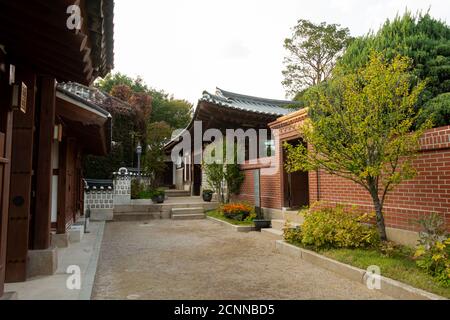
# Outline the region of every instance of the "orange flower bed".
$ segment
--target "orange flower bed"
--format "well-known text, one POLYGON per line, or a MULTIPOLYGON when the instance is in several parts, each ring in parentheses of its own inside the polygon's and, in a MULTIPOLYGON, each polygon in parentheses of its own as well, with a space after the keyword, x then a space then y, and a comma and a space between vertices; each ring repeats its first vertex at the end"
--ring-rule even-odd
POLYGON ((241 221, 246 219, 253 211, 253 207, 249 205, 242 203, 229 203, 231 204, 226 204, 221 207, 221 211, 224 216, 231 219, 239 220, 241 221))

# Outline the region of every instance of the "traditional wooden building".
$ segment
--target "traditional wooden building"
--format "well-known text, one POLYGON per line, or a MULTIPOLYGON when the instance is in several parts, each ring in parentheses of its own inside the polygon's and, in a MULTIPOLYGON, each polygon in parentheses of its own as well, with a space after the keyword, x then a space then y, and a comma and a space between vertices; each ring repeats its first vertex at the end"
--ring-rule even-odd
MULTIPOLYGON (((272 145, 275 149, 270 157, 261 158, 256 163, 247 159, 241 166, 245 178, 239 194, 232 200, 249 202, 261 208, 266 218, 280 220, 295 218, 298 209, 318 201, 329 204, 357 205, 362 210, 373 211, 373 205, 369 194, 355 183, 322 171, 300 172, 288 173, 284 166, 285 160, 284 143, 295 144, 304 143, 299 135, 298 127, 308 116, 306 108, 296 111, 286 109, 286 104, 290 103, 239 95, 218 89, 216 96, 205 92, 198 105, 193 120, 203 121, 203 131, 209 128, 217 128, 221 130, 240 128, 270 128, 275 139, 272 145)), ((450 125, 429 130, 422 136, 420 154, 414 162, 418 175, 412 180, 404 182, 388 195, 384 209, 388 236, 392 240, 406 244, 415 244, 418 238, 418 220, 433 212, 441 214, 446 223, 447 230, 450 230, 450 125)), ((191 190, 193 195, 198 195, 200 190, 205 184, 205 179, 201 177, 201 164, 187 164, 193 162, 194 146, 190 151, 180 157, 180 161, 174 167, 174 183, 178 189, 191 190)), ((166 147, 169 152, 181 139, 175 138, 166 147)), ((194 135, 192 123, 187 129, 194 135)))
MULTIPOLYGON (((110 115, 79 95, 71 85, 57 85, 63 82, 73 81, 89 86, 98 77, 106 75, 113 67, 113 1, 92 0, 64 1, 18 0, 14 1, 0 0, 0 297, 4 290, 4 281, 25 281, 35 258, 55 260, 51 245, 51 233, 63 233, 82 212, 81 158, 84 153, 104 154, 109 151, 110 135, 110 115)), ((49 270, 54 269, 50 262, 49 270)))
MULTIPOLYGON (((203 140, 203 133, 209 129, 219 129, 225 137, 226 129, 255 129, 258 134, 260 129, 269 129, 268 124, 274 121, 281 116, 288 114, 293 110, 288 108, 296 103, 292 101, 268 99, 240 94, 227 91, 217 88, 215 95, 205 91, 200 99, 196 108, 191 122, 186 129, 168 143, 165 148, 168 158, 169 175, 172 179, 176 189, 189 190, 192 195, 200 195, 202 187, 205 183, 205 177, 202 173, 200 154, 208 141, 203 142, 201 148, 196 148, 194 140, 200 135, 200 141, 203 140), (191 150, 180 156, 179 161, 175 163, 169 162, 169 158, 172 150, 180 141, 180 138, 186 131, 190 133, 192 140, 191 150), (201 122, 202 126, 202 132, 195 132, 195 122, 201 122)), ((245 151, 247 160, 249 157, 249 146, 246 142, 245 151)))

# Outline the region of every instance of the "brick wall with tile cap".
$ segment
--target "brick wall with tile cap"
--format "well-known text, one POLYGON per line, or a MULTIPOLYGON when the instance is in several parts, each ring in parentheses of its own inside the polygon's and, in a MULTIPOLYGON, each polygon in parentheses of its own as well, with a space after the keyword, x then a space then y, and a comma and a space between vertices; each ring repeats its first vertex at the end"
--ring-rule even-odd
MULTIPOLYGON (((446 227, 450 232, 450 126, 444 126, 426 131, 420 140, 421 146, 420 152, 413 163, 417 171, 416 177, 401 184, 388 194, 384 208, 385 219, 387 227, 397 228, 414 231, 419 231, 419 225, 415 222, 420 218, 434 212, 440 213, 446 222, 446 227)), ((317 172, 309 172, 309 195, 311 203, 319 200, 331 203, 338 203, 352 205, 358 205, 362 210, 373 211, 372 201, 367 191, 360 186, 351 181, 320 171, 318 184, 317 177, 317 172)), ((261 205, 266 208, 281 209, 283 205, 284 194, 282 169, 274 174, 266 176, 261 175, 261 205)), ((286 141, 298 138, 297 127, 305 117, 305 112, 301 111, 281 118, 273 123, 273 128, 278 129, 281 141, 286 141)), ((252 170, 243 165, 244 172, 246 178, 242 186, 240 195, 233 198, 237 201, 254 201, 254 186, 252 170)), ((281 168, 281 159, 279 159, 281 168)))

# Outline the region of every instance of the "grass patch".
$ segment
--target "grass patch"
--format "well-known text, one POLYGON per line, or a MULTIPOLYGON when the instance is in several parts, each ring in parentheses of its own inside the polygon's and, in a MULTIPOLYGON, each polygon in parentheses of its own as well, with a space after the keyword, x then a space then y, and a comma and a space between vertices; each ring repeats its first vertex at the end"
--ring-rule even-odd
POLYGON ((410 285, 445 297, 450 299, 450 288, 446 288, 441 286, 433 280, 433 278, 417 267, 415 261, 409 256, 396 255, 392 257, 384 256, 382 253, 375 249, 331 249, 319 251, 319 253, 336 260, 362 269, 367 269, 368 266, 373 265, 379 266, 381 270, 381 275, 410 285))
POLYGON ((251 226, 254 224, 253 221, 240 221, 232 219, 227 218, 223 216, 220 212, 216 210, 214 210, 206 212, 206 215, 210 217, 216 218, 223 221, 227 222, 234 225, 251 226))

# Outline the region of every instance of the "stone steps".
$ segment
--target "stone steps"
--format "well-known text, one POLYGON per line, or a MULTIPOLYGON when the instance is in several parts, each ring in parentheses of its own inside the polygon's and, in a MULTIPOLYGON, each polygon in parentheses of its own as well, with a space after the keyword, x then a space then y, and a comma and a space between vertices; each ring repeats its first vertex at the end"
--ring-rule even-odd
POLYGON ((287 227, 296 227, 300 225, 299 223, 288 221, 290 222, 286 223, 286 220, 280 219, 272 219, 271 222, 272 228, 262 229, 261 228, 261 233, 267 238, 274 240, 283 240, 283 230, 287 227))
MULTIPOLYGON (((272 228, 275 229, 280 230, 284 230, 284 229, 286 226, 286 220, 278 219, 273 219, 271 220, 272 228)), ((289 221, 288 225, 287 226, 290 227, 296 227, 301 225, 298 223, 289 221)))
POLYGON ((191 195, 190 192, 191 191, 179 190, 170 190, 170 189, 165 191, 166 195, 168 198, 175 197, 189 197, 191 195))
POLYGON ((172 208, 171 213, 171 218, 174 220, 183 220, 200 219, 204 219, 206 218, 203 207, 193 207, 189 208, 172 208))

